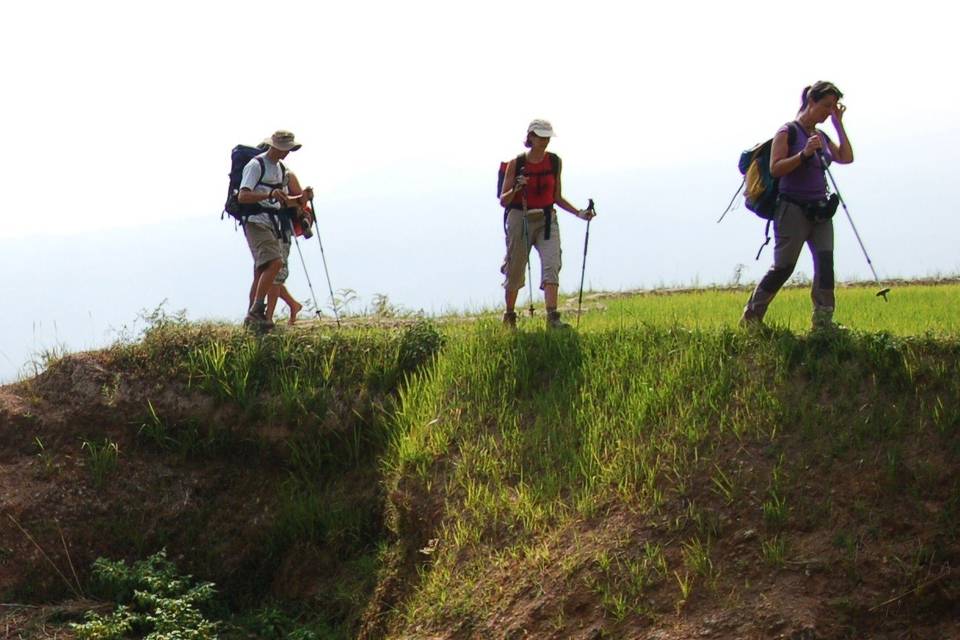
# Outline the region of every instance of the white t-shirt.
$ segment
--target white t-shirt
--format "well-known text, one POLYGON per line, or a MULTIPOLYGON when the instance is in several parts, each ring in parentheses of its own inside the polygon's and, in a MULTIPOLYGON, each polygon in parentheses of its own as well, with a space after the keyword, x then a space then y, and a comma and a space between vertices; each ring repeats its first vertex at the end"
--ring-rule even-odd
MULTIPOLYGON (((267 151, 248 161, 250 162, 244 167, 240 184, 240 189, 248 189, 257 193, 268 193, 275 188, 280 188, 283 192, 287 191, 288 176, 282 171, 278 162, 274 162, 267 155, 267 151), (262 158, 265 174, 261 179, 260 165, 256 158, 262 158)), ((259 213, 248 217, 246 221, 273 227, 268 213, 259 213)), ((262 207, 277 210, 281 209, 281 204, 274 200, 264 200, 259 203, 262 207)))

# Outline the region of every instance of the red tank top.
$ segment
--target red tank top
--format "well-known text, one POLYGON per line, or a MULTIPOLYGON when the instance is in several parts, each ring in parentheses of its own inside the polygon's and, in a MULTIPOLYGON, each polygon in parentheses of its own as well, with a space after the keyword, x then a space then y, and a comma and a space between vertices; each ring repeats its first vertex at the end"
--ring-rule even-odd
POLYGON ((545 208, 554 205, 558 168, 553 166, 554 161, 559 163, 559 158, 549 152, 539 163, 531 163, 528 158, 524 163, 522 174, 528 177, 527 185, 525 190, 528 209, 545 208))

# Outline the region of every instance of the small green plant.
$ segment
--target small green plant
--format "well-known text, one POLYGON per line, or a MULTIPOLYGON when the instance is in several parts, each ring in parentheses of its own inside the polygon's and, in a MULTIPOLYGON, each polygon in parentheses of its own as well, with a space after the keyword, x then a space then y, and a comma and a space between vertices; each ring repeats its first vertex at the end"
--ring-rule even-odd
POLYGON ((371 303, 371 315, 380 318, 394 318, 409 315, 408 312, 401 307, 392 303, 387 294, 375 293, 372 298, 371 303))
POLYGON ((613 618, 617 622, 622 622, 630 611, 630 606, 627 598, 625 594, 621 592, 608 592, 601 595, 601 599, 603 607, 613 618))
MULTIPOLYGON (((350 288, 338 289, 333 297, 332 301, 324 307, 338 315, 342 316, 349 314, 349 306, 359 299, 357 292, 350 288)), ((312 313, 318 310, 313 305, 313 300, 307 302, 306 306, 306 310, 312 313)))
POLYGON ((161 332, 171 327, 184 326, 187 322, 187 313, 186 309, 182 309, 172 312, 168 312, 166 308, 169 299, 163 299, 153 310, 143 309, 138 313, 138 319, 143 321, 145 325, 144 334, 157 333, 161 332))
POLYGON ((674 571, 674 575, 677 581, 680 591, 680 599, 676 604, 676 609, 678 614, 689 599, 693 589, 694 579, 689 573, 685 571, 682 578, 678 571, 674 571))
POLYGON ((151 401, 148 399, 147 415, 140 427, 138 433, 154 446, 161 449, 165 449, 175 442, 170 435, 166 424, 159 415, 151 401))
POLYGON ((603 572, 609 572, 612 563, 612 559, 609 553, 606 549, 601 549, 596 555, 594 559, 599 569, 603 572))
POLYGON ((710 556, 710 542, 704 543, 698 538, 694 538, 682 545, 682 555, 685 566, 696 574, 706 578, 710 578, 714 576, 715 569, 710 556))
POLYGON ((771 566, 779 568, 784 566, 786 561, 786 540, 782 535, 777 535, 772 538, 762 541, 761 546, 762 555, 766 563, 771 566))
POLYGON ((253 376, 253 370, 260 353, 260 343, 246 335, 240 342, 232 344, 215 342, 197 347, 189 353, 187 360, 190 373, 191 385, 195 379, 201 388, 224 401, 231 401, 243 407, 248 405, 256 391, 253 376))
POLYGON ((858 568, 861 544, 861 540, 859 534, 852 532, 842 530, 835 534, 832 540, 833 546, 841 551, 840 565, 845 571, 849 579, 855 580, 859 579, 859 568, 858 568))
POLYGON ((655 575, 662 578, 668 576, 668 565, 661 545, 647 541, 644 545, 643 554, 643 559, 644 565, 650 569, 655 575))
POLYGON ((22 373, 23 377, 35 377, 52 368, 66 356, 69 354, 65 345, 60 344, 52 347, 41 349, 33 354, 29 362, 24 365, 22 373))
POLYGON ((85 622, 70 625, 81 640, 117 640, 130 637, 132 633, 147 640, 212 640, 218 637, 219 623, 208 620, 201 609, 213 599, 215 592, 213 583, 194 584, 190 575, 178 575, 175 565, 167 560, 165 550, 130 566, 123 561, 112 561, 100 558, 93 563, 92 580, 95 593, 116 603, 116 610, 104 616, 90 610, 85 617, 85 622))
POLYGON ((43 465, 44 473, 48 475, 52 474, 56 469, 53 453, 46 448, 39 436, 36 436, 34 440, 38 450, 37 456, 43 465))
POLYGON ((82 445, 81 450, 87 450, 87 465, 90 470, 94 483, 98 487, 102 487, 107 477, 115 473, 118 465, 119 455, 119 445, 106 438, 99 444, 93 441, 85 440, 82 445))
POLYGON ((724 498, 728 505, 733 503, 736 499, 738 494, 737 487, 729 476, 727 476, 719 466, 714 465, 717 474, 711 478, 716 493, 724 498))
POLYGON ((786 499, 780 496, 775 492, 771 491, 769 497, 762 505, 763 518, 766 526, 773 530, 777 530, 781 529, 785 526, 788 516, 788 508, 786 499))
POLYGON ((429 361, 442 347, 444 340, 442 335, 434 324, 427 320, 420 320, 405 329, 401 338, 398 356, 398 364, 401 370, 408 372, 413 370, 429 361))

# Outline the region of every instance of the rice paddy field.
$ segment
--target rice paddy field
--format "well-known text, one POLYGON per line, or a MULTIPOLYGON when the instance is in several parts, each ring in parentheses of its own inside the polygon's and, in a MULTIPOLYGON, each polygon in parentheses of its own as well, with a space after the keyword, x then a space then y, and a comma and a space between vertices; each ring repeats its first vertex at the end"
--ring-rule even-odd
MULTIPOLYGON (((880 289, 872 285, 845 286, 837 289, 835 321, 852 329, 868 332, 886 332, 897 336, 924 335, 957 335, 960 331, 960 284, 903 283, 892 287, 886 302, 875 294, 880 289)), ((584 307, 589 310, 592 302, 602 303, 606 308, 605 313, 584 312, 580 327, 589 330, 599 330, 638 323, 660 326, 680 326, 693 329, 712 329, 734 326, 750 293, 747 289, 706 289, 680 292, 655 292, 614 297, 584 295, 584 307)), ((809 288, 791 287, 783 290, 771 305, 766 318, 767 324, 797 332, 805 332, 810 329, 811 304, 809 288)))

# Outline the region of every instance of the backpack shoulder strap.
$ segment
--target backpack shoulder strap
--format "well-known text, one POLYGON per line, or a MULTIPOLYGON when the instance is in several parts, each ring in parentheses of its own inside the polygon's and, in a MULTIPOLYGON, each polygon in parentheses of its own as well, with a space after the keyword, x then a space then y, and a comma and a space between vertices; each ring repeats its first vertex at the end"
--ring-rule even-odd
MULTIPOLYGON (((259 155, 254 158, 258 163, 260 170, 260 176, 257 182, 257 186, 265 184, 269 186, 270 183, 264 182, 265 172, 265 164, 263 158, 259 155)), ((282 187, 285 183, 287 169, 282 162, 278 162, 281 172, 281 177, 280 184, 282 187)))
POLYGON ((524 167, 525 167, 526 155, 525 153, 520 153, 515 160, 515 177, 523 173, 524 167))
POLYGON ((262 157, 259 156, 259 155, 254 158, 257 162, 259 166, 260 170, 260 176, 257 181, 257 185, 263 184, 263 179, 265 175, 265 165, 262 157))
POLYGON ((561 171, 562 162, 560 158, 557 154, 551 152, 547 152, 547 156, 551 162, 551 171, 554 176, 559 176, 561 171))
POLYGON ((796 140, 797 134, 798 123, 796 121, 792 121, 787 124, 788 130, 788 147, 792 146, 796 140))

